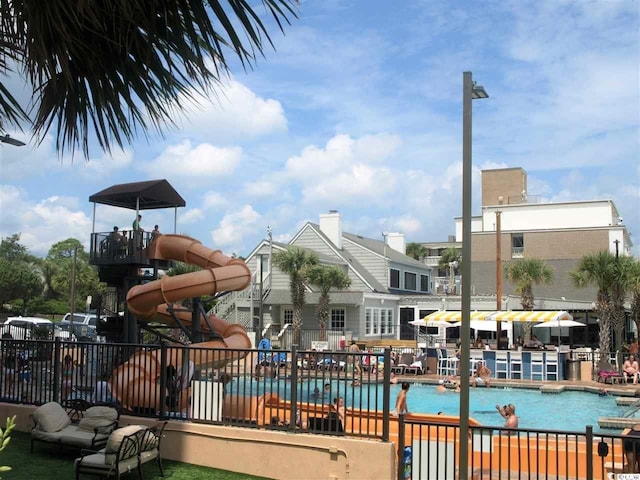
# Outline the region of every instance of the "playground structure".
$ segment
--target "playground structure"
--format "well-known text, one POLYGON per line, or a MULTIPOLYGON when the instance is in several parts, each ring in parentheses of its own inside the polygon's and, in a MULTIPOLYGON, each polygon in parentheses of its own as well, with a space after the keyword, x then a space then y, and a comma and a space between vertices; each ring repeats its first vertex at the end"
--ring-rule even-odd
MULTIPOLYGON (((137 351, 114 370, 109 383, 112 394, 127 410, 159 411, 170 394, 169 385, 161 385, 161 377, 168 375, 179 390, 177 397, 172 400, 170 409, 182 412, 188 405, 190 380, 196 368, 201 369, 219 368, 245 355, 241 350, 251 348, 251 342, 243 327, 229 323, 213 315, 206 315, 200 296, 248 288, 251 280, 251 272, 242 260, 228 257, 218 250, 209 249, 196 239, 176 234, 152 235, 138 227, 136 230, 101 233, 92 232, 90 260, 98 267, 100 278, 115 290, 115 309, 103 324, 113 333, 112 339, 130 343, 138 343, 140 328, 153 332, 179 348, 173 349, 170 358, 160 359, 160 350, 137 351), (203 270, 175 276, 158 277, 159 270, 169 268, 174 260, 199 267, 203 270), (190 341, 182 345, 161 331, 167 327, 180 329, 190 341), (124 319, 116 314, 118 307, 126 302, 124 319), (214 349, 212 354, 205 355, 197 354, 199 348, 214 349), (179 303, 190 299, 190 309, 179 303)), ((136 220, 141 210, 164 208, 175 208, 174 232, 178 207, 185 206, 185 202, 165 179, 112 186, 89 197, 94 204, 94 228, 95 224, 95 204, 99 203, 134 210, 136 220)))

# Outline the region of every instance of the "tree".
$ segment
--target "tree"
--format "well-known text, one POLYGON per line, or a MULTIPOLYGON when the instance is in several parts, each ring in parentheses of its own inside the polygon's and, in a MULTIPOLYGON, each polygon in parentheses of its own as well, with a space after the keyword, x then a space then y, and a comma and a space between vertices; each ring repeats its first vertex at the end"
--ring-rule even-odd
POLYGON ((320 296, 318 304, 316 308, 316 313, 319 324, 320 332, 320 341, 326 341, 326 329, 329 319, 329 310, 330 300, 329 293, 331 289, 343 290, 351 285, 351 281, 346 271, 336 266, 330 266, 318 265, 309 268, 308 277, 310 283, 320 288, 320 296))
POLYGON ((51 275, 50 283, 53 290, 51 298, 70 298, 74 257, 74 253, 77 249, 76 258, 75 280, 76 290, 76 304, 73 309, 83 308, 85 297, 104 291, 104 285, 100 283, 97 271, 89 262, 89 256, 80 241, 74 238, 70 238, 53 244, 45 260, 47 275, 51 275))
MULTIPOLYGON (((533 285, 544 284, 550 284, 553 280, 553 269, 546 264, 543 260, 532 258, 523 258, 507 263, 504 268, 505 278, 515 284, 515 291, 520 295, 522 308, 526 311, 530 311, 534 309, 535 299, 533 293, 533 285)), ((531 322, 525 322, 523 332, 526 341, 530 339, 532 324, 531 322)))
POLYGON ((627 278, 626 279, 626 289, 631 295, 631 318, 636 327, 636 332, 640 332, 640 260, 636 259, 631 259, 627 278))
POLYGON ((454 269, 455 272, 460 273, 461 271, 461 262, 462 258, 460 250, 454 247, 447 247, 442 253, 439 260, 438 265, 439 270, 446 272, 448 272, 450 267, 450 263, 454 262, 458 262, 457 265, 454 269))
POLYGON ((410 256, 416 260, 420 261, 428 255, 428 249, 423 245, 419 243, 411 242, 407 244, 406 251, 406 255, 410 256))
MULTIPOLYGON (((574 270, 570 274, 573 282, 579 288, 583 288, 589 286, 594 286, 597 290, 594 310, 600 319, 599 338, 600 352, 610 352, 611 348, 611 340, 610 336, 611 322, 611 291, 616 278, 614 266, 615 260, 615 256, 607 250, 583 256, 574 270)), ((601 363, 607 360, 603 357, 601 357, 601 363)))
POLYGON ((37 259, 29 253, 28 249, 20 243, 20 234, 15 234, 2 239, 0 243, 0 305, 15 300, 21 300, 22 305, 21 309, 22 313, 25 313, 27 302, 41 293, 43 286, 37 265, 37 259))
MULTIPOLYGON (((203 0, 150 2, 146 0, 114 0, 107 2, 79 2, 75 0, 42 1, 38 0, 0 0, 0 71, 5 72, 12 68, 25 72, 33 88, 32 102, 36 106, 33 127, 37 139, 42 140, 53 125, 57 126, 57 150, 81 148, 88 157, 88 137, 93 134, 103 150, 132 141, 138 131, 153 127, 160 131, 177 111, 185 108, 184 101, 198 93, 214 95, 229 67, 228 52, 233 52, 244 68, 251 67, 272 41, 259 15, 246 1, 230 0, 226 2, 203 0)), ((0 82, 0 127, 31 120, 25 109, 0 82)), ((295 14, 295 0, 261 0, 281 30, 295 14)))
POLYGON ((303 309, 305 304, 305 291, 308 274, 310 267, 317 265, 319 261, 317 255, 299 247, 291 247, 288 250, 276 253, 273 258, 273 262, 279 269, 290 277, 290 282, 291 300, 293 308, 293 321, 294 343, 299 344, 302 324, 303 309))

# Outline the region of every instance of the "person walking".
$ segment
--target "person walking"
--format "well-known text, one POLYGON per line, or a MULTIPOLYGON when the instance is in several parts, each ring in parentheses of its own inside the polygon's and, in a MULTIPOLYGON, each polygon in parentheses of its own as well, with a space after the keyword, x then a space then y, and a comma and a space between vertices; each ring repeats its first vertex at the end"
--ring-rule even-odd
POLYGON ((409 382, 403 382, 401 385, 401 390, 398 395, 396 401, 396 406, 395 411, 396 415, 406 415, 410 413, 408 409, 407 400, 407 396, 410 386, 409 382))

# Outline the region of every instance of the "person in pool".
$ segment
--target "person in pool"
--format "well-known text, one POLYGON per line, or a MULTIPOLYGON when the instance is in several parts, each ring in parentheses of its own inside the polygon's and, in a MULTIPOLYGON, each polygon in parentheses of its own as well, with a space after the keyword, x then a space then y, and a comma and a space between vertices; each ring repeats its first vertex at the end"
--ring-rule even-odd
POLYGON ((496 406, 497 411, 506 419, 505 427, 510 428, 518 428, 518 418, 515 413, 515 406, 512 404, 508 404, 501 407, 498 403, 496 406))

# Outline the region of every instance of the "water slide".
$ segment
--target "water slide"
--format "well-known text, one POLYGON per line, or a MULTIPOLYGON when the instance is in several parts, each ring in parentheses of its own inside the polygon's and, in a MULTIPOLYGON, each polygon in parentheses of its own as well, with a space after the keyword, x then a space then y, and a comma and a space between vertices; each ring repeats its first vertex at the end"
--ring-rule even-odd
MULTIPOLYGON (((176 348, 169 349, 166 361, 167 370, 176 373, 167 380, 169 385, 164 392, 160 391, 161 350, 137 352, 113 372, 110 385, 112 393, 124 407, 130 410, 139 409, 159 410, 163 402, 170 396, 176 397, 171 391, 178 389, 177 398, 172 399, 170 409, 180 411, 188 407, 188 385, 194 369, 219 368, 229 362, 243 357, 247 354, 233 349, 251 349, 251 342, 244 328, 211 315, 206 322, 202 318, 201 327, 205 341, 185 346, 176 343, 176 348), (212 351, 203 349, 217 349, 212 351)), ((201 267, 200 271, 170 277, 166 276, 130 289, 127 296, 127 306, 139 321, 162 323, 171 326, 179 326, 169 310, 187 327, 191 327, 192 313, 174 302, 224 291, 243 290, 249 286, 252 274, 243 260, 228 257, 217 250, 211 250, 195 239, 180 235, 160 235, 148 247, 148 259, 179 261, 201 267)))

